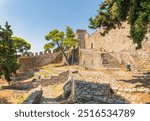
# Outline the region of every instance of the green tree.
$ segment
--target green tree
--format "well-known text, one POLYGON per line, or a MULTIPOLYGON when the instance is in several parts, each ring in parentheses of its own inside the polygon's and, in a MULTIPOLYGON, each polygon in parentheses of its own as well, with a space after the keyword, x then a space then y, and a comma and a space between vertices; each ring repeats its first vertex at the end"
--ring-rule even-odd
POLYGON ((18 52, 22 52, 20 50, 26 48, 27 49, 29 49, 30 44, 29 43, 25 43, 29 46, 28 47, 24 47, 22 44, 22 46, 18 44, 21 39, 22 38, 12 37, 13 33, 12 29, 11 31, 11 26, 7 24, 9 23, 7 21, 5 27, 6 28, 2 28, 0 25, 0 76, 3 75, 5 76, 5 78, 10 85, 12 73, 17 73, 15 72, 19 69, 20 65, 17 62, 17 51, 18 53, 17 49, 18 50, 20 51, 18 52))
POLYGON ((72 29, 71 27, 67 26, 66 29, 66 36, 63 42, 63 46, 67 48, 73 48, 72 60, 72 64, 74 64, 75 53, 75 49, 78 45, 78 41, 79 40, 75 39, 75 34, 72 29))
POLYGON ((31 45, 22 38, 17 37, 13 37, 11 38, 14 44, 13 46, 17 52, 18 53, 26 53, 29 49, 30 51, 31 45))
POLYGON ((78 46, 78 41, 79 40, 75 39, 75 34, 72 29, 71 27, 67 26, 66 29, 66 34, 65 38, 63 42, 63 46, 67 48, 72 48, 73 47, 74 48, 78 46))
POLYGON ((100 34, 104 35, 109 32, 109 30, 113 29, 114 28, 119 27, 121 26, 123 21, 129 21, 127 22, 131 25, 130 34, 132 38, 134 43, 137 43, 137 49, 141 48, 142 42, 148 29, 148 25, 150 21, 150 0, 103 0, 105 1, 100 4, 100 7, 98 11, 98 13, 94 19, 92 17, 88 20, 90 20, 90 24, 89 27, 94 29, 98 28, 103 27, 105 31, 102 33, 100 34))
POLYGON ((49 51, 55 47, 55 44, 53 43, 47 43, 49 44, 45 44, 44 47, 44 51, 47 51, 45 52, 49 51))
POLYGON ((55 47, 56 47, 57 52, 58 51, 60 50, 63 54, 65 58, 65 62, 68 66, 69 64, 69 63, 66 53, 65 54, 66 49, 68 49, 72 47, 75 48, 77 45, 77 40, 73 38, 75 38, 75 35, 73 31, 70 27, 67 26, 66 29, 66 34, 63 34, 65 33, 56 29, 49 32, 45 37, 46 40, 51 41, 50 43, 46 44, 45 43, 44 50, 47 51, 55 47))

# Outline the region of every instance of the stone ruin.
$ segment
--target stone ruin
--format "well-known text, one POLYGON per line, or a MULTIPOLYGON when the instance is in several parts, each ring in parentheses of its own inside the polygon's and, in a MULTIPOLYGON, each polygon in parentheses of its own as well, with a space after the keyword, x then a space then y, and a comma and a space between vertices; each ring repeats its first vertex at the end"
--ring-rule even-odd
MULTIPOLYGON (((112 68, 116 68, 125 67, 126 64, 130 64, 131 65, 133 69, 139 67, 143 68, 147 67, 150 68, 150 32, 147 33, 145 38, 142 44, 142 49, 136 50, 136 44, 133 44, 133 41, 131 40, 130 33, 130 26, 125 22, 124 22, 121 28, 117 28, 109 31, 109 33, 104 36, 101 35, 100 32, 104 31, 101 29, 96 30, 92 35, 88 35, 86 31, 84 30, 77 31, 78 36, 81 41, 80 42, 81 48, 79 45, 80 49, 80 53, 79 58, 80 66, 88 68, 96 68, 101 67, 112 68)), ((149 28, 148 32, 150 30, 150 26, 149 28)))
POLYGON ((48 65, 54 63, 61 63, 62 61, 62 54, 60 53, 51 53, 50 51, 48 52, 42 52, 36 53, 32 53, 28 55, 19 57, 18 61, 21 65, 20 70, 24 70, 33 69, 48 65))
MULTIPOLYGON (((125 65, 130 64, 132 68, 141 67, 141 68, 146 67, 150 67, 150 33, 147 33, 142 45, 143 48, 139 50, 136 50, 136 44, 133 44, 132 40, 131 40, 129 32, 130 31, 130 27, 126 22, 121 26, 123 27, 111 30, 110 31, 110 32, 104 36, 103 36, 99 33, 104 30, 100 29, 99 29, 91 35, 88 34, 86 30, 84 30, 80 29, 76 31, 76 38, 79 39, 79 44, 78 42, 79 48, 79 57, 77 57, 79 62, 79 65, 86 68, 96 68, 100 67, 113 68, 118 68, 125 67, 125 65)), ((18 59, 20 60, 18 60, 21 65, 21 69, 28 69, 35 68, 47 65, 53 63, 60 63, 62 60, 62 54, 60 53, 53 53, 49 51, 50 52, 46 52, 32 53, 27 56, 23 56, 18 59)))
MULTIPOLYGON (((124 68, 127 64, 131 65, 131 68, 135 70, 147 68, 150 69, 150 33, 147 34, 142 44, 143 48, 139 50, 136 50, 136 44, 133 44, 131 39, 129 35, 129 25, 124 22, 121 28, 114 29, 109 32, 106 36, 101 36, 100 32, 103 31, 99 29, 91 35, 88 34, 86 30, 76 30, 76 38, 79 39, 79 55, 78 57, 79 65, 85 68, 91 69, 100 68, 124 68)), ((117 85, 115 79, 113 82, 112 78, 107 80, 103 80, 103 83, 85 82, 81 80, 74 80, 70 79, 69 81, 65 78, 64 83, 64 94, 61 95, 65 98, 69 91, 74 103, 78 103, 82 102, 83 103, 87 101, 94 101, 93 103, 97 102, 115 104, 113 103, 119 104, 117 103, 123 104, 136 102, 139 98, 131 99, 134 97, 129 97, 127 101, 122 96, 128 93, 145 93, 150 94, 150 90, 147 88, 123 88, 117 85)), ((31 54, 28 56, 23 56, 18 59, 21 64, 21 69, 31 69, 47 65, 53 63, 60 63, 62 60, 62 53, 44 53, 40 52, 40 53, 31 54)), ((48 80, 44 83, 49 85, 51 82, 51 80, 48 80)), ((41 96, 34 96, 32 97, 41 97, 41 96)), ((57 82, 57 78, 54 82, 57 82)), ((36 101, 40 101, 37 98, 36 101)), ((41 95, 43 94, 40 92, 41 95)), ((69 76, 64 76, 67 77, 69 76)), ((143 102, 138 102, 141 103, 143 102)))

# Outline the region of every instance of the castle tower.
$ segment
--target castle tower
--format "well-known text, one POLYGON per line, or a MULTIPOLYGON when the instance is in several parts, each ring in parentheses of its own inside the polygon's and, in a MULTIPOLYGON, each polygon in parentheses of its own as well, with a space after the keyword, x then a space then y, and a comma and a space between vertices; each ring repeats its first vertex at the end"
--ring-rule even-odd
POLYGON ((86 30, 84 30, 78 29, 76 32, 76 39, 80 40, 79 41, 79 44, 78 42, 80 49, 86 49, 86 39, 88 38, 88 34, 86 30))

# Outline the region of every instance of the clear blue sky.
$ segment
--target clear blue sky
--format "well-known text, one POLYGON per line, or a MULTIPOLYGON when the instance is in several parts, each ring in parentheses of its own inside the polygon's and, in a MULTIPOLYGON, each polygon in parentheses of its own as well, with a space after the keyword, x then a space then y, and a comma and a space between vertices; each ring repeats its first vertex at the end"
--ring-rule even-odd
POLYGON ((90 33, 94 31, 88 28, 89 23, 88 19, 92 16, 96 15, 96 12, 99 7, 99 2, 100 4, 101 0, 0 0, 0 25, 4 25, 6 20, 7 21, 8 21, 10 25, 11 25, 15 36, 21 37, 23 38, 30 43, 31 43, 32 49, 31 47, 31 51, 36 52, 43 51, 43 45, 47 42, 44 38, 44 34, 45 36, 50 30, 54 29, 58 29, 64 31, 66 26, 71 26, 75 32, 76 29, 85 29, 90 33))

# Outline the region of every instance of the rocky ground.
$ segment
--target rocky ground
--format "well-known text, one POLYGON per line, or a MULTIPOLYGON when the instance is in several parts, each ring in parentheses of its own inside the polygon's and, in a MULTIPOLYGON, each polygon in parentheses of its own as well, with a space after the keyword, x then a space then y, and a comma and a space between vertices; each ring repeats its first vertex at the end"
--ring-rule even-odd
POLYGON ((63 95, 63 85, 65 84, 59 83, 61 84, 51 85, 47 87, 42 88, 43 92, 42 99, 41 103, 44 104, 55 104, 60 103, 56 100, 61 96, 62 93, 63 95))
MULTIPOLYGON (((10 89, 6 89, 4 90, 0 90, 0 104, 17 104, 22 103, 22 102, 26 97, 27 99, 28 93, 28 91, 22 91, 10 89)), ((0 85, 5 85, 6 86, 7 85, 6 81, 0 80, 0 85)))
MULTIPOLYGON (((127 71, 123 69, 107 69, 89 70, 76 66, 67 67, 58 67, 50 66, 46 68, 51 70, 52 68, 54 72, 55 68, 56 70, 60 69, 61 70, 65 70, 69 69, 78 71, 78 73, 74 74, 73 75, 74 80, 79 80, 91 82, 100 83, 109 83, 111 87, 112 88, 118 92, 114 95, 118 95, 124 97, 125 97, 125 99, 131 103, 135 104, 138 103, 150 103, 150 91, 149 70, 143 70, 140 72, 131 71, 127 71)), ((43 102, 41 103, 61 103, 55 100, 56 99, 63 93, 63 84, 58 84, 43 88, 44 92, 43 93, 43 102)), ((94 102, 90 101, 92 102, 84 102, 87 103, 96 103, 98 102, 94 102)))
MULTIPOLYGON (((118 95, 123 97, 127 100, 134 104, 139 103, 150 103, 150 71, 149 69, 137 71, 127 71, 123 69, 104 69, 90 70, 82 68, 78 66, 63 66, 59 64, 52 64, 54 65, 49 65, 41 68, 35 73, 40 73, 41 75, 48 76, 56 75, 61 72, 68 70, 75 70, 78 72, 73 74, 73 79, 75 80, 79 80, 98 83, 109 83, 112 89, 116 90, 115 95, 118 95)), ((28 91, 33 88, 34 88, 35 85, 32 81, 34 77, 30 76, 29 77, 31 78, 20 78, 20 80, 14 82, 11 86, 17 87, 21 87, 22 89, 23 90, 10 89, 0 90, 0 103, 9 103, 14 104, 19 103, 25 99, 28 95, 28 91)), ((63 101, 65 100, 57 100, 61 98, 61 94, 63 93, 63 83, 58 83, 58 84, 47 86, 49 87, 43 87, 43 93, 42 104, 66 103, 71 103, 67 101, 69 100, 63 101)), ((0 87, 5 86, 7 86, 7 82, 0 80, 0 87)), ((98 102, 94 102, 90 101, 92 102, 84 102, 87 103, 96 103, 98 102)))
POLYGON ((96 71, 90 70, 92 71, 87 70, 83 70, 79 71, 79 74, 75 74, 74 77, 75 80, 81 80, 90 82, 101 83, 106 83, 110 84, 111 88, 115 91, 115 95, 121 96, 122 97, 129 102, 133 104, 146 103, 150 103, 150 75, 149 70, 143 70, 139 73, 140 72, 129 72, 125 70, 112 69, 108 70, 102 69, 100 70, 94 70, 96 71))
POLYGON ((18 72, 18 76, 16 77, 16 81, 15 79, 9 86, 8 83, 7 84, 6 80, 4 80, 0 79, 0 104, 19 104, 23 102, 29 95, 29 93, 28 93, 30 89, 32 89, 34 86, 32 82, 32 78, 34 77, 29 76, 25 74, 26 75, 23 75, 19 73, 18 72))

